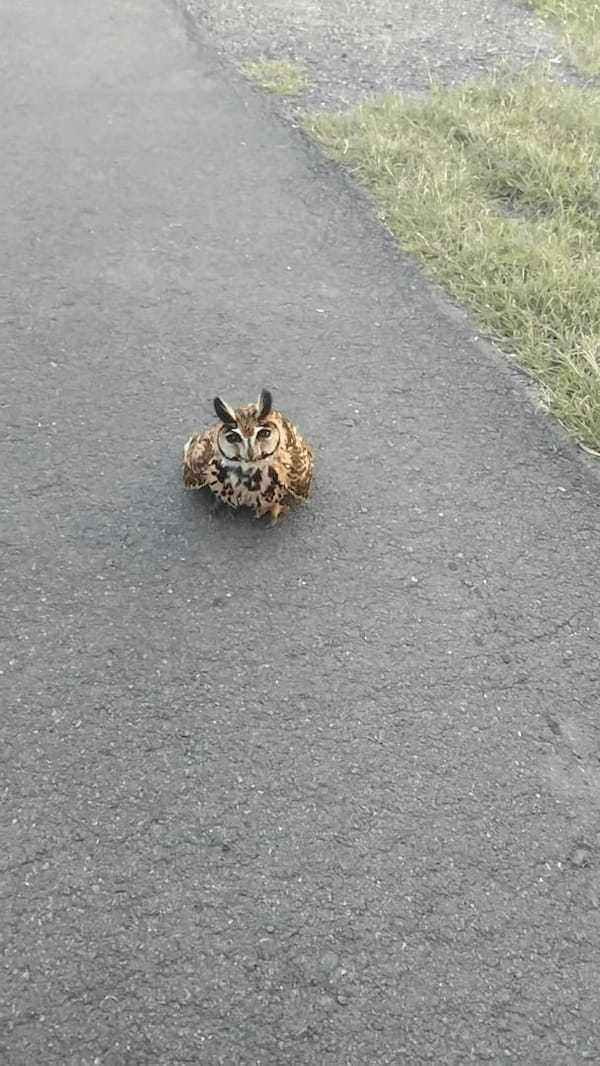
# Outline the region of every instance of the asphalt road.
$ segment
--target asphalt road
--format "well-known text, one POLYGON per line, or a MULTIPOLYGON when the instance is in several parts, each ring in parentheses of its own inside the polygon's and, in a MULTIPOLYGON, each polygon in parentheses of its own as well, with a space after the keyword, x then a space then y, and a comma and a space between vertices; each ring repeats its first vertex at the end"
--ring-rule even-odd
POLYGON ((2 273, 12 292, 2 322, 4 532, 2 778, 2 1066, 353 1066, 488 1063, 570 1066, 599 1059, 600 740, 598 721, 598 477, 548 420, 534 412, 525 384, 395 248, 351 186, 188 31, 178 12, 157 0, 5 0, 2 9, 2 273), (180 488, 179 454, 185 436, 208 422, 213 393, 243 403, 267 385, 316 449, 317 473, 313 504, 274 528, 226 512, 210 519, 206 500, 180 488))

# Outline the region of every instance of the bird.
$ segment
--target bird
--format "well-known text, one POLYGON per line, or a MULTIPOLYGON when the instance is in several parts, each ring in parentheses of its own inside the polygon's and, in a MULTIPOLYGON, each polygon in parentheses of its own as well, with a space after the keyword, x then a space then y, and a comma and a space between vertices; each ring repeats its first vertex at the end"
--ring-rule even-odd
POLYGON ((272 392, 263 388, 256 402, 234 409, 217 395, 213 402, 218 421, 203 433, 195 433, 185 444, 183 454, 183 485, 189 489, 209 488, 218 499, 235 509, 245 506, 253 509, 257 518, 269 515, 274 524, 293 501, 308 499, 314 463, 312 450, 292 423, 278 411, 272 410, 272 392))

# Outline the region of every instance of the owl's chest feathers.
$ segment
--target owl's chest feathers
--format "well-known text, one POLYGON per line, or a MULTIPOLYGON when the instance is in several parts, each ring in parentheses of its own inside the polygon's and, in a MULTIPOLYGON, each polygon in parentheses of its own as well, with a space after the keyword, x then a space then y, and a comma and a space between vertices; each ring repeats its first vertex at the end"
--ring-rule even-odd
POLYGON ((217 488, 220 496, 233 506, 253 506, 273 499, 285 475, 278 462, 266 460, 258 463, 234 461, 221 458, 214 461, 214 472, 218 484, 217 488))

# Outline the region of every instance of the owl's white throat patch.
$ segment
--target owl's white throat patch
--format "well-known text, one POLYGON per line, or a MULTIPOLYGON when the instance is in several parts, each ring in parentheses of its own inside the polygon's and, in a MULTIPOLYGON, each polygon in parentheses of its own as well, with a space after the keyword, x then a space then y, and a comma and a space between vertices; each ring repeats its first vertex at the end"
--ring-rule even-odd
POLYGON ((229 468, 235 469, 240 467, 244 469, 245 472, 249 472, 262 465, 266 461, 265 459, 255 460, 235 459, 224 456, 223 459, 223 465, 229 468))

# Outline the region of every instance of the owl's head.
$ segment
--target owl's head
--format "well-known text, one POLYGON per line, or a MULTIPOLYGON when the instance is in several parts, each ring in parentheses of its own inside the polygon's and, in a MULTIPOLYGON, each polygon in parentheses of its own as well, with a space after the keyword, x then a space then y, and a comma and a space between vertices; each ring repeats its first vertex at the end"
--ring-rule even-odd
POLYGON ((223 457, 230 461, 257 463, 266 460, 274 454, 279 446, 280 434, 276 419, 270 416, 272 412, 272 398, 269 390, 263 390, 255 403, 234 410, 217 396, 214 401, 214 407, 221 424, 217 434, 218 447, 223 457))

